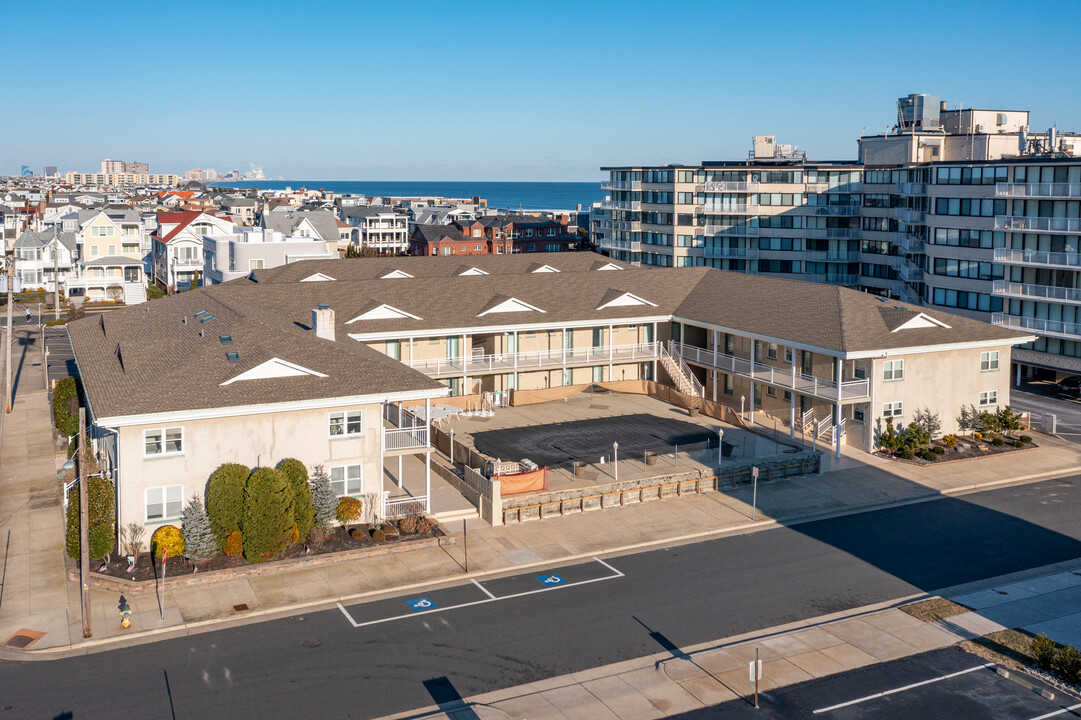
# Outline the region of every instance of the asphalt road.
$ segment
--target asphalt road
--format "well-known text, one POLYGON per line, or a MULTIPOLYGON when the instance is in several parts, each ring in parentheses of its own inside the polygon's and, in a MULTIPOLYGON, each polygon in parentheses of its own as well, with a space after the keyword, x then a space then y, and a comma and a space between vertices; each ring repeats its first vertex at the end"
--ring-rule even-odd
POLYGON ((1026 680, 1054 692, 1055 698, 1049 701, 1026 686, 996 674, 992 668, 981 667, 986 661, 957 647, 952 647, 789 686, 759 695, 759 710, 746 700, 737 700, 701 710, 671 716, 670 720, 724 720, 742 718, 760 718, 834 720, 910 720, 914 718, 947 718, 951 720, 1030 720, 1077 702, 1025 676, 1026 680))
POLYGON ((51 663, 8 664, 0 668, 0 719, 31 717, 158 717, 377 717, 453 698, 456 693, 467 696, 828 613, 1081 557, 1081 478, 1075 477, 825 520, 605 560, 623 577, 596 563, 483 582, 497 601, 470 584, 348 607, 353 623, 336 609, 51 663), (568 581, 566 587, 520 595, 543 587, 539 578, 558 573, 568 581), (413 616, 405 600, 427 597, 438 609, 413 616))
POLYGON ((1067 440, 1081 444, 1081 400, 1067 399, 1057 394, 1052 383, 1026 384, 1027 391, 1013 389, 1010 394, 1011 409, 1015 411, 1026 411, 1043 415, 1051 412, 1057 416, 1057 434, 1067 440))

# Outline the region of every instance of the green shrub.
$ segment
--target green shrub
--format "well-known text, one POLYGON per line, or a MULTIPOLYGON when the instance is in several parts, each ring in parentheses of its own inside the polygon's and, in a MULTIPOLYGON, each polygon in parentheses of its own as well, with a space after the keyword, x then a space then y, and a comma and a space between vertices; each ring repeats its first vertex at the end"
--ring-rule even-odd
POLYGON ((1027 435, 1021 435, 1017 440, 1022 444, 1028 444, 1032 442, 1032 438, 1027 435))
POLYGON ((306 466, 295 458, 288 458, 281 461, 277 467, 289 480, 294 496, 294 515, 298 536, 306 538, 315 524, 315 514, 311 487, 306 466))
POLYGON ((164 292, 156 284, 150 283, 147 288, 147 299, 150 300, 159 299, 164 297, 164 292))
POLYGON ((372 532, 372 539, 376 542, 383 542, 386 540, 386 536, 385 532, 381 529, 377 529, 372 532))
POLYGON ((250 475, 245 486, 244 501, 244 512, 242 526, 243 534, 244 556, 251 563, 262 562, 277 554, 289 539, 294 521, 294 502, 292 489, 286 475, 275 468, 257 468, 250 475))
POLYGON ((1076 683, 1081 679, 1081 651, 1072 646, 1068 646, 1059 650, 1055 655, 1052 661, 1052 666, 1063 681, 1071 684, 1076 683))
POLYGON ((186 556, 194 562, 205 560, 214 556, 217 551, 216 540, 211 529, 210 522, 201 499, 198 494, 193 494, 183 511, 181 521, 181 526, 186 556))
POLYGON ((237 463, 224 463, 215 470, 208 481, 206 495, 206 508, 218 550, 224 550, 226 541, 233 532, 241 529, 244 513, 244 492, 245 484, 251 472, 248 467, 237 463))
POLYGON ((327 473, 323 465, 317 465, 313 469, 311 489, 315 521, 321 529, 328 530, 337 516, 338 499, 333 490, 327 473))
POLYGON ((241 531, 237 530, 229 535, 224 545, 224 553, 228 556, 240 556, 243 552, 243 536, 241 531))
POLYGON ((898 454, 902 459, 910 460, 915 458, 915 453, 913 449, 906 447, 900 450, 898 454))
MULTIPOLYGON (((113 551, 115 542, 114 528, 116 515, 115 492, 112 482, 100 477, 86 478, 88 498, 88 528, 89 554, 90 558, 105 558, 113 551)), ((70 489, 68 500, 66 536, 66 548, 70 558, 79 559, 80 550, 79 489, 77 484, 70 489)))
POLYGON ((931 450, 925 449, 919 452, 919 457, 928 462, 934 462, 937 460, 937 456, 931 450))
POLYGON ((79 408, 78 387, 76 379, 72 377, 65 377, 57 382, 53 397, 53 410, 54 422, 58 431, 69 437, 78 434, 79 429, 78 412, 79 408))
POLYGON ((175 557, 183 555, 185 550, 185 546, 183 536, 181 530, 172 525, 163 525, 152 536, 152 549, 154 556, 160 559, 164 551, 168 550, 168 556, 175 557))
POLYGON ((933 446, 930 451, 936 455, 942 455, 946 453, 945 448, 938 446, 933 446))
POLYGON ((949 434, 942 437, 941 439, 944 445, 949 448, 954 448, 957 444, 957 440, 956 436, 952 434, 949 434))
POLYGON ((997 447, 1002 446, 1006 443, 1001 437, 996 436, 992 441, 992 445, 997 447))
POLYGON ((344 525, 357 522, 360 518, 362 514, 363 505, 362 501, 356 498, 348 497, 343 497, 339 499, 337 506, 337 519, 344 525))
POLYGON ((1038 667, 1044 670, 1051 670, 1056 648, 1055 642, 1049 638, 1045 633, 1040 633, 1031 640, 1030 647, 1030 651, 1038 667))

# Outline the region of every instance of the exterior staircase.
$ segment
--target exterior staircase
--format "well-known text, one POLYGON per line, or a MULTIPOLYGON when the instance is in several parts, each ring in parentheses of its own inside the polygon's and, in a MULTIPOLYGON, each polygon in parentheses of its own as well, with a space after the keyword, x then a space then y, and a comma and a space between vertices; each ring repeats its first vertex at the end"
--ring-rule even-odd
POLYGON ((679 391, 686 395, 704 397, 704 387, 679 355, 674 354, 662 344, 659 344, 660 352, 659 361, 679 391))

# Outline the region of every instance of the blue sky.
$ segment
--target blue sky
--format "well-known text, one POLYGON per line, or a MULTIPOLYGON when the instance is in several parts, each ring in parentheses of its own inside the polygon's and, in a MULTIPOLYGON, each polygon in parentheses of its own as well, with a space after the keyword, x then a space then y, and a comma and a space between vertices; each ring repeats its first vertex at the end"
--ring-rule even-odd
POLYGON ((599 166, 744 158, 754 133, 772 134, 820 159, 854 159, 859 131, 880 131, 893 122, 896 97, 926 91, 963 106, 1030 109, 1032 127, 1081 130, 1081 96, 1075 91, 1080 23, 1076 3, 934 2, 868 3, 653 2, 353 2, 287 3, 267 2, 107 3, 12 2, 4 9, 4 75, 18 106, 0 110, 0 174, 16 174, 20 165, 57 165, 63 170, 96 170, 103 158, 147 161, 153 172, 180 172, 198 166, 223 171, 259 163, 270 177, 309 180, 600 180, 599 166))

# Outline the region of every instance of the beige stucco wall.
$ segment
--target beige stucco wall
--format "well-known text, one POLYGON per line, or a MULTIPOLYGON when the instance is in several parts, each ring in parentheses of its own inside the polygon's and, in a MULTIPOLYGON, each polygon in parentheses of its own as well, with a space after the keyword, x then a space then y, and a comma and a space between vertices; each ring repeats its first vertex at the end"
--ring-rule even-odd
MULTIPOLYGON (((374 492, 380 489, 380 443, 381 407, 378 403, 331 410, 318 409, 125 427, 118 429, 119 465, 121 469, 118 514, 119 526, 130 521, 145 523, 145 491, 149 488, 182 484, 185 503, 195 491, 203 496, 210 474, 224 462, 237 462, 251 467, 275 465, 283 459, 294 456, 310 468, 317 463, 330 466, 363 464, 363 492, 374 492), (144 429, 182 426, 184 453, 177 456, 144 458, 144 429), (362 438, 329 439, 329 413, 357 409, 364 410, 362 438)), ((158 521, 149 526, 149 532, 162 523, 158 521)))

